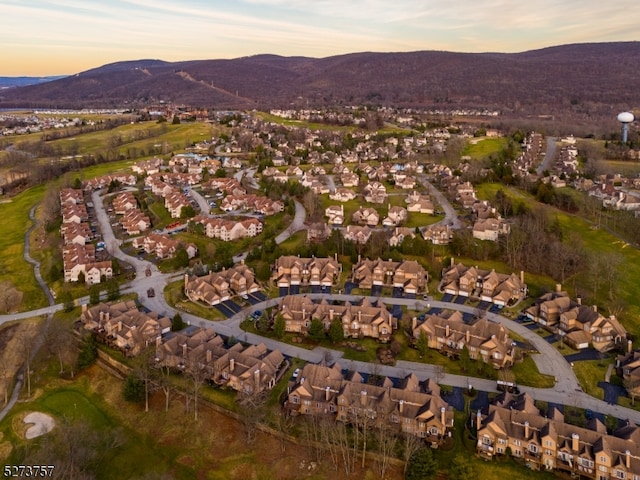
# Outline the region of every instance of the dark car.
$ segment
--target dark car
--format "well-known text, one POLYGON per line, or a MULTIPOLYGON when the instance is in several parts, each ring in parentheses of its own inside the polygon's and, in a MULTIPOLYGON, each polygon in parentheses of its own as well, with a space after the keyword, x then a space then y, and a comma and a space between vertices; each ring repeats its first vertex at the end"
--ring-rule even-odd
POLYGON ((147 295, 150 299, 151 298, 155 296, 155 292, 154 288, 149 288, 147 291, 147 295))

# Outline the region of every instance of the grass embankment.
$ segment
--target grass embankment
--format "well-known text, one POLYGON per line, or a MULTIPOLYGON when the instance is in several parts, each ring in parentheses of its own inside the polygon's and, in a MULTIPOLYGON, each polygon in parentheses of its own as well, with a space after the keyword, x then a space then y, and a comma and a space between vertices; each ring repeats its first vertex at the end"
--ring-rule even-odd
POLYGON ((42 185, 22 192, 4 203, 0 203, 0 215, 6 227, 0 237, 0 281, 10 283, 22 292, 23 296, 20 310, 25 311, 46 306, 46 298, 35 277, 33 267, 24 260, 24 233, 31 227, 32 222, 29 218, 29 212, 32 206, 41 201, 45 190, 42 185))
MULTIPOLYGON (((595 229, 592 223, 577 215, 572 215, 549 206, 538 203, 531 195, 517 189, 498 184, 484 184, 478 187, 478 197, 482 199, 490 199, 494 197, 497 190, 501 189, 516 202, 520 201, 532 208, 544 208, 552 218, 556 218, 568 238, 570 233, 581 239, 584 250, 587 255, 596 255, 613 259, 618 258, 620 262, 612 300, 604 281, 600 282, 600 289, 594 293, 590 275, 585 273, 586 266, 581 273, 565 280, 564 286, 573 297, 578 292, 582 294, 584 303, 599 306, 602 314, 607 315, 610 306, 614 311, 616 306, 621 306, 618 316, 628 332, 636 337, 640 337, 640 304, 636 301, 640 296, 640 284, 637 280, 640 276, 640 251, 603 229, 595 229)), ((551 278, 540 286, 556 284, 551 278)), ((530 294, 534 299, 537 292, 530 288, 530 294)), ((526 277, 528 285, 531 274, 527 273, 526 277)))

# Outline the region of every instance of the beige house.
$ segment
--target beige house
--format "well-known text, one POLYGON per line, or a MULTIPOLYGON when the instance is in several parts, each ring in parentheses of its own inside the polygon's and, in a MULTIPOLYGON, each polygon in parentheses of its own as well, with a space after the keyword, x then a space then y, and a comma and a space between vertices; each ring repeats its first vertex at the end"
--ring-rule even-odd
POLYGON ((418 324, 417 319, 413 319, 412 329, 413 339, 418 340, 422 335, 426 335, 429 347, 437 350, 449 356, 458 357, 465 347, 468 351, 471 359, 481 361, 498 369, 512 365, 513 361, 513 350, 512 341, 509 336, 508 330, 501 325, 482 318, 471 324, 465 323, 461 312, 455 311, 447 318, 437 315, 428 315, 422 323, 418 324))
POLYGON ((352 216, 352 222, 358 225, 366 225, 372 227, 376 227, 379 221, 379 214, 374 208, 366 207, 361 206, 352 216))
POLYGON ((385 226, 390 227, 399 225, 407 221, 408 215, 407 209, 397 206, 393 206, 389 205, 387 217, 384 218, 382 223, 384 227, 385 226))
POLYGON ((531 469, 543 469, 561 472, 568 476, 596 480, 607 479, 640 480, 640 430, 636 426, 629 423, 609 434, 605 425, 595 418, 588 421, 588 429, 564 422, 564 415, 556 409, 551 409, 544 417, 530 399, 523 401, 518 398, 489 406, 486 411, 479 411, 472 414, 477 433, 477 451, 482 457, 489 459, 509 453, 513 456, 522 460, 531 469))
POLYGON ((501 235, 506 235, 510 233, 510 225, 501 219, 491 218, 487 218, 485 219, 477 220, 473 227, 472 233, 474 238, 482 240, 497 241, 501 235))
POLYGON ((443 277, 440 284, 440 288, 444 293, 475 298, 502 306, 513 305, 527 296, 527 286, 524 280, 524 272, 521 271, 519 276, 514 273, 510 274, 499 273, 494 270, 488 271, 479 269, 475 267, 467 267, 460 263, 454 265, 453 258, 451 267, 443 272, 443 277))
POLYGON ((272 280, 279 287, 290 287, 291 285, 331 287, 339 282, 342 270, 342 266, 337 260, 337 254, 336 257, 320 258, 301 258, 297 256, 282 256, 277 259, 273 268, 272 280))
POLYGON ((359 244, 366 244, 371 237, 372 232, 370 228, 365 226, 348 225, 343 232, 343 239, 359 244))
POLYGON ((430 241, 435 245, 445 245, 449 244, 453 237, 453 231, 450 226, 446 225, 434 224, 426 227, 422 229, 422 235, 424 239, 430 241))
POLYGON ((627 332, 614 315, 605 317, 598 313, 597 306, 590 306, 582 305, 580 297, 575 301, 570 298, 558 283, 554 292, 550 292, 538 298, 532 306, 525 310, 526 316, 532 320, 550 330, 559 333, 565 342, 575 349, 585 349, 590 345, 597 350, 605 352, 617 348, 626 349, 627 341, 627 332))
POLYGON ((147 313, 139 311, 133 300, 121 302, 105 304, 101 303, 91 308, 84 304, 80 319, 85 329, 90 330, 98 335, 98 338, 117 348, 127 355, 135 356, 148 347, 155 344, 162 336, 171 330, 171 320, 167 317, 160 316, 156 311, 147 313))
POLYGON ((212 306, 227 300, 236 295, 246 295, 258 291, 260 288, 255 279, 255 275, 253 271, 243 263, 241 263, 229 269, 225 269, 219 272, 212 272, 207 275, 200 277, 185 275, 184 284, 185 293, 189 300, 196 302, 200 301, 210 306, 212 306))
POLYGON ((329 225, 342 225, 344 222, 344 205, 329 205, 325 210, 325 217, 327 217, 327 221, 329 225))
POLYGON ((427 291, 428 277, 428 273, 418 262, 411 260, 394 262, 396 261, 385 261, 379 258, 376 260, 360 259, 357 264, 353 266, 352 275, 352 281, 360 286, 360 288, 370 288, 373 286, 385 286, 399 288, 403 289, 404 293, 415 294, 427 291))
POLYGON ((381 204, 385 202, 387 198, 387 194, 385 186, 381 182, 374 181, 365 185, 363 192, 364 198, 366 202, 372 203, 376 203, 381 204))
POLYGON ((82 273, 85 283, 89 285, 100 284, 103 278, 107 280, 113 277, 112 261, 96 261, 95 252, 95 248, 92 244, 81 245, 76 243, 68 244, 63 247, 63 260, 64 282, 78 282, 82 273))
POLYGON ((374 385, 366 383, 361 375, 355 372, 346 377, 342 374, 342 367, 336 363, 332 366, 306 364, 293 383, 289 385, 285 407, 292 415, 311 415, 332 418, 345 423, 358 424, 366 422, 373 426, 388 426, 400 432, 418 437, 434 447, 439 445, 453 428, 454 424, 453 409, 440 396, 440 389, 432 380, 422 382, 413 374, 406 376, 397 386, 388 378, 384 378, 378 383, 374 385))
POLYGON ((316 302, 305 296, 284 296, 278 312, 284 319, 287 332, 306 334, 313 318, 322 321, 327 332, 333 319, 340 319, 343 327, 344 336, 355 338, 370 337, 385 342, 389 340, 393 332, 397 327, 397 320, 392 316, 383 303, 379 301, 374 303, 365 298, 358 304, 349 302, 339 305, 330 305, 326 299, 316 302))

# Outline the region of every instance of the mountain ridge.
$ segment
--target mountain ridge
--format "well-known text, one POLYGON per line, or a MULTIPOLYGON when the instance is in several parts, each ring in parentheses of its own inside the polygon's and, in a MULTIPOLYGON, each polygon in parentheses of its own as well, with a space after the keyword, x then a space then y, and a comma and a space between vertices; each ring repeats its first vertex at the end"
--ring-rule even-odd
POLYGON ((636 92, 640 89, 640 77, 636 73, 640 60, 640 42, 612 42, 561 45, 517 53, 462 53, 442 51, 386 52, 359 52, 320 58, 264 54, 228 59, 169 62, 149 59, 115 62, 46 83, 4 90, 0 94, 0 107, 56 107, 60 108, 138 106, 161 101, 200 107, 227 108, 257 108, 322 107, 351 104, 358 105, 366 104, 404 107, 467 108, 479 107, 531 114, 548 113, 555 110, 578 110, 585 115, 603 114, 612 109, 630 109, 637 106, 636 92))

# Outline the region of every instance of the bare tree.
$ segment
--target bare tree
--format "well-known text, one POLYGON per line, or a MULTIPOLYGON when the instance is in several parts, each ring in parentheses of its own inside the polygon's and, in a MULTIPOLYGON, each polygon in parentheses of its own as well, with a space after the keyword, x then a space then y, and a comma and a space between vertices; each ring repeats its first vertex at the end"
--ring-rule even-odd
POLYGON ((380 476, 380 478, 385 478, 388 469, 390 464, 390 459, 392 458, 398 439, 396 432, 391 429, 386 423, 381 422, 376 429, 375 434, 379 455, 376 462, 380 476))
POLYGON ((263 423, 266 417, 266 406, 267 394, 265 390, 252 389, 251 391, 245 390, 238 391, 238 403, 240 407, 240 411, 245 434, 246 443, 251 445, 255 443, 259 424, 263 423))
POLYGON ((402 435, 403 453, 402 457, 404 461, 404 473, 406 474, 409 463, 414 453, 424 446, 424 442, 416 436, 409 433, 403 433, 402 435))
MULTIPOLYGON (((208 369, 198 358, 194 358, 191 356, 187 356, 186 360, 185 373, 191 382, 194 404, 194 420, 198 421, 198 399, 200 390, 203 384, 210 376, 208 373, 208 369)), ((188 401, 188 393, 187 395, 187 403, 188 401)))

